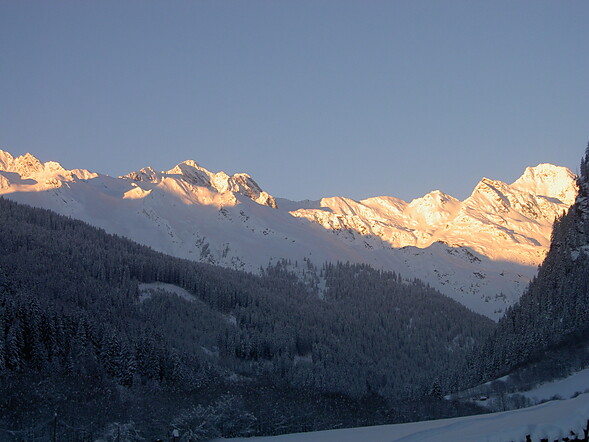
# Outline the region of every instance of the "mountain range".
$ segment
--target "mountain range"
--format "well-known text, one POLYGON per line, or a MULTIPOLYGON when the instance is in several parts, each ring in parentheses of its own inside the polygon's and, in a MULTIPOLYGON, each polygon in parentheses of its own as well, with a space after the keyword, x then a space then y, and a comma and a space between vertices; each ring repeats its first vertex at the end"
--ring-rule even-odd
MULTIPOLYGON (((588 351, 589 147, 572 188, 576 197, 564 213, 568 189, 557 184, 572 177, 567 170, 546 164, 529 169, 512 185, 484 179, 463 202, 437 192, 409 203, 390 197, 378 199, 396 202, 398 211, 377 219, 375 200, 354 201, 341 198, 299 203, 272 197, 245 174, 212 173, 189 161, 163 173, 147 168, 117 179, 83 170, 66 170, 57 163, 42 163, 31 155, 15 158, 3 152, 1 179, 4 197, 0 203, 0 440, 35 438, 130 440, 155 439, 175 427, 183 440, 208 440, 218 437, 253 436, 434 419, 530 406, 542 398, 580 396, 565 402, 507 414, 411 426, 416 438, 429 434, 430 438, 515 439, 564 435, 584 432, 588 351), (549 209, 555 218, 545 259, 520 298, 496 323, 468 309, 417 279, 361 263, 322 263, 315 256, 283 257, 288 248, 272 249, 271 264, 257 269, 242 259, 248 273, 228 268, 240 263, 225 262, 225 267, 212 265, 214 241, 202 241, 193 260, 176 258, 56 212, 19 204, 8 199, 27 199, 34 204, 56 207, 121 232, 141 233, 153 242, 163 237, 143 219, 166 226, 173 245, 187 246, 175 236, 207 228, 210 234, 227 235, 227 255, 251 246, 263 250, 265 234, 256 230, 272 222, 296 241, 312 242, 305 234, 311 230, 323 244, 338 244, 343 253, 360 250, 382 256, 413 252, 413 264, 466 262, 454 275, 492 263, 534 269, 522 245, 543 247, 542 226, 549 222, 549 209), (393 244, 393 227, 401 229, 414 232, 413 245, 393 244), (459 226, 469 225, 478 235, 461 238, 459 226), (494 237, 493 220, 512 234, 494 237), (437 261, 432 249, 456 259, 437 261), (389 237, 377 230, 378 221, 389 226, 389 237), (426 200, 432 209, 416 212, 426 200), (508 434, 494 424, 510 425, 508 434)), ((390 439, 409 426, 376 429, 390 439)))
POLYGON ((312 268, 304 262, 320 266, 325 262, 343 261, 368 264, 378 269, 393 270, 407 279, 418 278, 473 310, 494 319, 501 317, 506 308, 516 301, 546 255, 554 219, 569 208, 577 195, 576 177, 569 169, 548 164, 527 168, 521 177, 511 184, 484 178, 476 186, 469 197, 462 201, 437 190, 409 202, 388 195, 357 201, 343 197, 324 198, 318 201, 295 201, 274 197, 265 191, 247 174, 212 173, 190 159, 167 171, 157 172, 150 166, 117 178, 83 169, 66 170, 57 162, 41 162, 31 154, 17 157, 0 150, 0 194, 15 201, 52 210, 133 240, 174 256, 254 272, 285 259, 291 270, 302 272, 312 268))

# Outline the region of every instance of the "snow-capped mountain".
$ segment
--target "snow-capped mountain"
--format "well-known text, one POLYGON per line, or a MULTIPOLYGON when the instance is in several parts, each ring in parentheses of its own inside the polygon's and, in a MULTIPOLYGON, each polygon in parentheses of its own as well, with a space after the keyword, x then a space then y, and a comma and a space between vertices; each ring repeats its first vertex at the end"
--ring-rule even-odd
POLYGON ((345 237, 359 233, 368 238, 378 238, 396 248, 411 246, 422 248, 428 247, 438 241, 453 247, 465 246, 496 261, 504 261, 536 266, 541 263, 546 253, 554 219, 573 203, 576 196, 575 176, 567 169, 546 164, 528 168, 520 178, 511 185, 498 181, 483 178, 468 198, 462 202, 451 196, 436 190, 409 203, 392 197, 381 197, 371 198, 358 202, 345 198, 338 197, 322 199, 318 208, 292 211, 292 215, 308 219, 345 237))
POLYGON ((227 195, 235 193, 245 196, 260 204, 276 208, 276 203, 273 197, 263 191, 249 175, 241 173, 230 176, 223 172, 219 172, 214 174, 203 168, 193 161, 189 160, 179 164, 169 171, 159 173, 148 167, 119 178, 128 179, 139 182, 159 184, 165 181, 169 184, 173 182, 181 182, 192 190, 192 192, 197 193, 199 188, 205 188, 214 190, 219 194, 223 194, 227 195))
POLYGON ((393 197, 379 197, 358 201, 341 197, 325 198, 320 201, 295 202, 272 197, 247 174, 212 173, 192 161, 186 161, 166 172, 157 172, 150 167, 116 178, 80 169, 66 170, 54 162, 42 163, 30 154, 15 158, 0 150, 0 194, 17 201, 49 209, 87 222, 175 256, 252 271, 283 258, 302 264, 305 259, 319 265, 326 261, 364 262, 379 268, 397 271, 406 278, 418 277, 474 310, 496 319, 516 300, 546 254, 553 220, 571 205, 577 193, 574 175, 566 168, 544 164, 528 169, 512 185, 484 178, 464 202, 436 190, 409 203, 393 197))

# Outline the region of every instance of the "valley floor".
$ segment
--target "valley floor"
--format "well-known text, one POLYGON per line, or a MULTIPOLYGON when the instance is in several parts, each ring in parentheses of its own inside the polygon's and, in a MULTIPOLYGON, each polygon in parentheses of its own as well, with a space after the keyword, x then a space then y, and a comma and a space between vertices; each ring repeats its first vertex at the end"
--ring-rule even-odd
POLYGON ((589 387, 589 368, 577 372, 566 378, 553 381, 542 384, 531 390, 520 393, 530 399, 537 402, 551 399, 555 397, 565 399, 572 397, 576 394, 586 392, 589 387))
POLYGON ((232 441, 263 442, 345 442, 368 441, 372 442, 413 441, 427 442, 442 441, 466 442, 481 441, 491 442, 524 441, 529 434, 534 442, 546 438, 552 441, 571 436, 571 431, 581 436, 589 421, 589 394, 582 394, 573 399, 552 401, 528 408, 505 412, 449 419, 403 424, 368 427, 283 435, 279 436, 242 439, 232 439, 232 441))

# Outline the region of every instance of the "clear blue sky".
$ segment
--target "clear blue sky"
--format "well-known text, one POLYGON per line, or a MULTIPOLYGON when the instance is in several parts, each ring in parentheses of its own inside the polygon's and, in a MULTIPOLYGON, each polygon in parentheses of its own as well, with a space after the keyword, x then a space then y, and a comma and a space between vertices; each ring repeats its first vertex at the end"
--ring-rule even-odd
POLYGON ((212 171, 248 172, 272 195, 296 199, 341 195, 357 199, 389 194, 410 200, 436 188, 464 199, 482 176, 512 182, 527 166, 549 161, 575 170, 589 138, 589 0, 346 1, 342 0, 152 1, 141 0, 59 1, 0 0, 0 147, 17 155, 29 151, 45 161, 56 160, 68 168, 86 168, 116 176, 149 165, 162 171, 185 159, 193 159, 212 171))

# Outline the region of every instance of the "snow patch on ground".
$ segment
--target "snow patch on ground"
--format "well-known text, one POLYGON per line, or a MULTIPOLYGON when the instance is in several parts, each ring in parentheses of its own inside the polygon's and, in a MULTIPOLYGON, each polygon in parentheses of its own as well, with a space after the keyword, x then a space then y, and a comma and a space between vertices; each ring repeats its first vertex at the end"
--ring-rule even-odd
POLYGON ((226 321, 228 323, 233 326, 236 326, 237 324, 237 320, 236 316, 229 314, 227 315, 223 315, 223 317, 226 321))
POLYGON ((190 302, 195 302, 196 298, 190 293, 184 289, 178 286, 171 284, 159 282, 152 283, 139 283, 139 297, 140 303, 148 299, 159 292, 164 292, 169 294, 173 294, 177 296, 190 302))
POLYGON ((531 390, 519 393, 536 402, 548 400, 556 396, 565 399, 573 396, 578 393, 583 393, 589 390, 589 368, 587 368, 569 376, 569 377, 542 384, 531 390))
POLYGON ((552 380, 541 383, 528 381, 522 383, 516 376, 508 375, 465 390, 447 395, 444 399, 471 402, 490 411, 500 411, 534 405, 553 399, 570 399, 580 394, 589 392, 589 367, 580 370, 566 377, 552 380))
POLYGON ((311 364, 313 361, 312 356, 313 355, 309 354, 304 356, 295 355, 294 358, 294 364, 296 365, 302 363, 307 363, 311 364))

